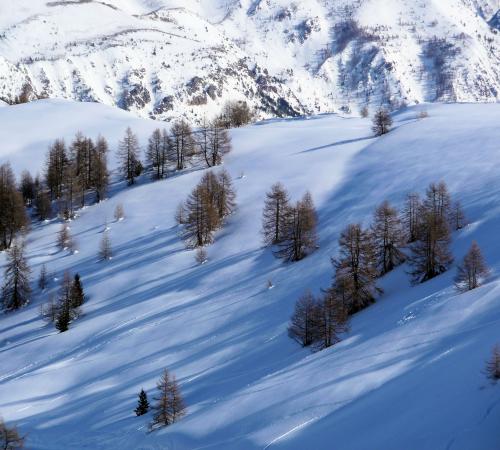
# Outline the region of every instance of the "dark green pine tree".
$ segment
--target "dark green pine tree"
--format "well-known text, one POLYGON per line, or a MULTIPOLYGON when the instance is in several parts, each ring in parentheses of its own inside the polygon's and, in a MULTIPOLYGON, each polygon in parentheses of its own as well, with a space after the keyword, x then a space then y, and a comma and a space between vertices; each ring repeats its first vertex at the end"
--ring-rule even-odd
POLYGON ((58 331, 62 333, 69 329, 69 324, 71 320, 71 313, 70 304, 67 302, 63 302, 60 306, 59 310, 57 314, 55 326, 58 331))
POLYGON ((78 308, 83 305, 84 301, 85 301, 85 297, 82 284, 81 279, 78 273, 74 275, 74 279, 72 283, 70 297, 71 295, 71 308, 78 308))
POLYGON ((139 416, 143 415, 147 413, 149 409, 149 402, 147 396, 147 394, 142 388, 138 396, 138 403, 136 409, 134 410, 137 416, 139 416))

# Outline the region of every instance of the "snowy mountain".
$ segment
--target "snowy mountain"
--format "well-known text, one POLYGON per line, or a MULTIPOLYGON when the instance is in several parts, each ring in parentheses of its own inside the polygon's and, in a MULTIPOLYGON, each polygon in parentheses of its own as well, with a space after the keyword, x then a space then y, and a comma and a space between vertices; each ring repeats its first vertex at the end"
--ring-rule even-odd
POLYGON ((32 97, 55 97, 115 105, 141 116, 167 120, 182 115, 195 122, 218 113, 227 99, 245 99, 258 110, 261 118, 343 110, 357 112, 364 106, 377 107, 381 104, 392 106, 438 100, 468 102, 498 100, 500 89, 500 35, 496 27, 499 6, 497 0, 315 0, 301 1, 279 0, 63 0, 18 0, 0 2, 0 98, 11 103, 23 91, 32 97))
MULTIPOLYGON (((493 346, 500 341, 500 255, 498 248, 500 178, 499 174, 500 104, 426 105, 430 117, 422 118, 420 105, 395 114, 393 132, 373 139, 370 120, 327 115, 296 119, 274 119, 232 131, 234 150, 225 157, 224 166, 232 176, 237 193, 237 208, 208 250, 208 262, 200 266, 182 243, 174 217, 177 206, 206 171, 200 167, 155 183, 144 176, 136 187, 127 187, 115 178, 106 201, 80 210, 70 226, 80 250, 75 255, 58 250, 55 242, 60 220, 34 225, 26 238, 28 259, 35 276, 45 262, 51 275, 47 292, 36 291, 31 303, 17 312, 0 316, 0 413, 28 435, 27 447, 39 450, 104 449, 331 450, 402 449, 497 450, 500 417, 500 391, 485 378, 484 367, 493 346), (485 285, 469 293, 458 294, 453 285, 454 269, 418 286, 410 286, 405 265, 380 280, 385 293, 372 306, 354 316, 341 343, 315 354, 289 339, 286 329, 296 300, 307 288, 315 293, 329 285, 332 273, 330 257, 336 255, 339 232, 351 221, 369 222, 375 206, 387 199, 400 208, 407 192, 423 192, 430 182, 444 180, 466 211, 470 225, 453 235, 452 251, 458 263, 474 238, 479 243, 493 272, 485 285), (319 249, 300 262, 284 264, 262 245, 260 226, 265 191, 280 179, 296 200, 309 188, 319 212, 319 249), (140 388, 153 395, 156 380, 166 366, 177 375, 189 412, 180 422, 156 432, 147 433, 148 416, 136 417, 133 411, 140 388), (81 275, 88 298, 81 317, 63 334, 41 320, 38 309, 50 292, 56 292, 66 268, 81 275), (115 256, 106 263, 97 261, 97 248, 107 225, 115 256), (119 202, 125 206, 125 220, 113 221, 113 210, 119 202)), ((78 129, 91 137, 102 132, 116 150, 116 140, 130 124, 139 135, 142 143, 158 123, 98 104, 45 100, 23 105, 0 108, 0 162, 11 160, 17 173, 26 167, 35 172, 41 165, 47 144, 57 137, 71 137, 78 129)), ((122 12, 137 4, 121 1, 122 12)), ((0 254, 0 271, 6 261, 0 254)))

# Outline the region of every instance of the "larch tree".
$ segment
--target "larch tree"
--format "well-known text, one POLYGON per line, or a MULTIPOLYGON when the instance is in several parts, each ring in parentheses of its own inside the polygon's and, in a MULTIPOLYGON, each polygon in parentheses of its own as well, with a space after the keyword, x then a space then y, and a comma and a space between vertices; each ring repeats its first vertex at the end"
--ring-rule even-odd
POLYGON ((376 136, 381 136, 389 132, 392 125, 392 119, 389 112, 383 108, 379 108, 376 112, 373 118, 373 123, 372 130, 376 136))
POLYGON ((195 153, 195 143, 191 127, 184 119, 173 123, 171 130, 171 140, 172 142, 171 153, 176 165, 176 170, 184 170, 187 158, 195 153))
POLYGON ((18 431, 17 427, 8 427, 1 417, 0 419, 0 448, 4 450, 16 450, 23 449, 24 445, 25 437, 21 436, 18 431))
POLYGON ((20 308, 29 302, 31 293, 30 280, 31 271, 27 262, 24 252, 24 243, 16 241, 7 252, 7 262, 4 273, 4 282, 1 295, 3 307, 5 311, 13 311, 20 308))
POLYGON ((375 211, 372 226, 372 231, 378 270, 381 275, 384 275, 405 261, 405 254, 400 250, 405 244, 405 237, 398 211, 394 208, 385 200, 375 211))
POLYGON ((43 189, 40 189, 37 193, 34 203, 35 211, 36 215, 40 221, 42 221, 50 218, 52 214, 52 206, 49 193, 43 189))
POLYGON ((457 273, 455 279, 455 287, 461 292, 469 291, 480 286, 482 282, 489 274, 489 269, 484 259, 479 246, 475 240, 472 244, 467 253, 464 257, 462 263, 457 268, 457 273))
POLYGON ((370 305, 381 291, 376 284, 377 277, 378 275, 373 237, 370 231, 363 229, 360 224, 350 224, 341 234, 339 240, 340 254, 338 259, 332 260, 333 264, 336 269, 334 283, 337 289, 341 289, 341 296, 346 305, 350 314, 354 314, 370 305))
POLYGON ((317 222, 317 216, 312 198, 310 194, 306 193, 302 199, 297 202, 295 206, 288 208, 285 221, 283 240, 279 243, 278 248, 275 254, 286 261, 298 261, 302 259, 312 252, 317 248, 317 236, 316 232, 317 222))
POLYGON ((40 270, 38 281, 38 286, 41 291, 45 290, 48 285, 48 277, 47 268, 45 264, 43 264, 40 270))
POLYGON ((500 380, 500 345, 495 345, 492 351, 491 357, 486 364, 486 376, 493 382, 500 380))
POLYGON ((348 312, 341 298, 336 291, 330 289, 324 293, 323 297, 317 301, 316 305, 314 318, 315 324, 315 336, 313 345, 317 350, 321 350, 336 344, 341 341, 340 334, 348 331, 348 312))
POLYGON ((28 224, 28 220, 22 195, 17 189, 14 175, 9 163, 0 165, 0 251, 10 247, 17 233, 23 230, 28 224))
POLYGON ((290 202, 288 193, 283 185, 278 182, 271 187, 270 191, 266 193, 266 197, 264 207, 262 221, 262 232, 264 243, 269 246, 278 244, 282 242, 285 236, 287 219, 290 211, 290 202))
POLYGON ((137 172, 137 168, 140 161, 139 158, 139 144, 137 136, 133 133, 132 129, 128 127, 123 138, 119 143, 117 156, 119 160, 121 173, 123 177, 128 183, 130 185, 134 184, 137 172))
POLYGON ((148 165, 152 170, 152 175, 153 179, 161 179, 166 176, 167 160, 169 150, 171 145, 169 137, 165 130, 155 129, 149 139, 146 154, 146 160, 148 165))
POLYGON ((217 174, 216 182, 214 187, 215 195, 216 207, 219 219, 222 221, 222 219, 233 213, 236 205, 235 198, 236 200, 236 193, 234 189, 231 176, 226 169, 222 169, 217 174))
POLYGON ((177 383, 175 377, 171 376, 166 368, 157 384, 157 396, 154 397, 155 403, 152 407, 153 413, 153 419, 150 425, 151 430, 167 426, 175 422, 185 415, 186 409, 177 383))
POLYGON ((60 250, 67 250, 71 251, 75 249, 75 243, 71 235, 69 226, 65 223, 63 223, 58 233, 57 240, 57 244, 60 250))
POLYGON ((419 193, 411 193, 407 195, 403 212, 403 222, 405 226, 406 230, 406 237, 408 244, 416 241, 418 237, 420 216, 419 216, 421 209, 422 205, 419 193))
POLYGON ((109 151, 109 147, 105 137, 99 136, 96 142, 95 149, 95 153, 93 160, 92 181, 91 183, 95 193, 96 202, 100 202, 105 196, 108 188, 109 180, 109 174, 107 164, 107 155, 109 151))
POLYGON ((57 199, 62 195, 64 179, 65 168, 69 160, 64 140, 56 140, 50 148, 47 155, 45 173, 46 184, 50 192, 50 196, 52 200, 57 199))
POLYGON ((223 127, 218 120, 214 120, 209 124, 208 133, 208 146, 204 147, 204 157, 208 167, 216 166, 222 163, 223 156, 232 150, 231 138, 227 130, 223 128, 223 127))
POLYGON ((120 203, 116 205, 114 212, 114 217, 116 221, 120 221, 124 219, 125 215, 123 204, 120 203))
POLYGON ((173 424, 186 415, 186 408, 184 400, 181 394, 179 385, 176 379, 175 375, 172 375, 170 391, 170 415, 173 424))
POLYGON ((288 329, 288 335, 293 339, 304 347, 310 346, 314 341, 317 334, 316 325, 317 305, 317 301, 311 292, 308 291, 298 299, 295 305, 294 311, 288 329))
POLYGON ((24 202, 28 206, 32 206, 36 195, 36 186, 32 176, 28 170, 24 170, 21 175, 20 187, 20 191, 23 197, 24 202))
POLYGON ((419 226, 417 232, 417 241, 411 245, 411 254, 409 261, 412 267, 410 273, 414 284, 426 281, 443 273, 449 268, 453 261, 453 258, 449 249, 451 239, 449 227, 449 197, 446 190, 443 185, 431 184, 427 191, 425 199, 419 213, 419 226))
POLYGON ((453 230, 457 231, 463 229, 467 224, 467 220, 463 209, 461 204, 458 200, 453 203, 451 208, 450 219, 450 225, 453 230))
POLYGON ((108 231, 106 229, 106 232, 105 230, 101 239, 99 250, 99 256, 101 260, 106 261, 111 259, 112 257, 112 252, 111 239, 110 239, 108 231))

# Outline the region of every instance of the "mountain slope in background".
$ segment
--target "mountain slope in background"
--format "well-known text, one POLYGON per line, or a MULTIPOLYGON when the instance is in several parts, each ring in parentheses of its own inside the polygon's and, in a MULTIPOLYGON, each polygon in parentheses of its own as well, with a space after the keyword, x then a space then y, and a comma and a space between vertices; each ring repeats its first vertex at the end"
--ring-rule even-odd
POLYGON ((356 0, 310 0, 306 2, 285 0, 58 0, 18 0, 0 4, 0 98, 11 103, 23 90, 32 96, 47 96, 116 105, 144 117, 163 119, 184 116, 194 122, 218 113, 227 99, 246 99, 258 110, 260 117, 283 116, 332 111, 341 109, 356 111, 366 105, 373 107, 384 103, 395 108, 402 103, 442 100, 471 101, 498 101, 500 89, 500 35, 496 27, 497 0, 356 0))
MULTIPOLYGON (((115 180, 107 200, 79 211, 70 228, 80 252, 71 255, 57 250, 56 235, 61 223, 35 224, 27 237, 27 250, 34 277, 45 262, 52 277, 46 293, 36 293, 30 306, 0 319, 0 412, 28 435, 27 447, 42 450, 77 448, 107 449, 328 450, 404 449, 497 450, 500 415, 500 390, 486 380, 483 370, 492 348, 499 341, 500 307, 500 256, 498 246, 500 179, 499 174, 500 104, 428 106, 429 118, 418 120, 419 106, 396 115, 394 131, 382 138, 371 138, 370 120, 325 115, 307 119, 273 120, 233 131, 234 150, 223 163, 234 179, 238 208, 208 248, 208 262, 200 266, 180 240, 174 218, 176 207, 198 181, 205 170, 192 170, 156 183, 144 178, 132 189, 115 180), (454 197, 463 203, 471 225, 453 236, 453 253, 458 263, 474 238, 478 241, 493 272, 487 283, 475 291, 459 296, 453 288, 454 269, 428 282, 411 288, 403 266, 380 281, 385 293, 376 303, 354 317, 342 343, 314 355, 289 339, 286 329, 296 298, 309 288, 315 293, 329 285, 339 232, 350 222, 368 222, 375 206, 387 199, 400 208, 407 192, 424 190, 431 181, 446 180, 454 197), (288 187, 294 200, 310 189, 319 213, 319 249, 299 263, 283 264, 261 245, 260 218, 266 190, 279 179, 288 187), (179 378, 189 414, 176 424, 155 433, 147 433, 148 416, 135 417, 136 395, 142 387, 153 395, 157 378, 166 366, 179 378), (65 269, 80 273, 88 298, 81 318, 63 335, 40 319, 38 306, 56 291, 65 269), (98 245, 107 226, 115 256, 107 263, 97 262, 98 245), (125 221, 112 222, 113 210, 117 202, 125 205, 125 221), (270 278, 275 288, 266 288, 270 278)), ((143 141, 157 123, 96 104, 43 101, 0 109, 0 153, 0 161, 14 160, 16 171, 42 163, 49 133, 69 137, 78 130, 92 136, 101 132, 116 150, 116 140, 130 124, 143 141), (63 128, 58 124, 65 113, 75 118, 63 128), (21 140, 12 131, 29 129, 21 140)), ((5 260, 1 254, 0 274, 5 260)))

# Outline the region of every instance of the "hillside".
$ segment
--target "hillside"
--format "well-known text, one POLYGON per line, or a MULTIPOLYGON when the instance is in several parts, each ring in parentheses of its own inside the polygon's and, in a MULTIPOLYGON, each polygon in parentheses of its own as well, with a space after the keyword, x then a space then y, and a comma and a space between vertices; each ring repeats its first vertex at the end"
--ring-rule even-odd
POLYGON ((500 89, 500 35, 496 26, 497 0, 424 0, 417 3, 409 0, 310 0, 306 2, 283 0, 202 1, 152 0, 70 0, 64 1, 18 0, 0 4, 0 99, 13 102, 26 85, 27 95, 98 102, 128 110, 140 116, 168 120, 183 115, 193 122, 200 122, 204 115, 212 118, 228 99, 244 99, 257 109, 260 118, 349 110, 356 114, 366 105, 373 109, 381 104, 396 108, 402 103, 413 104, 437 100, 467 102, 498 100, 500 89))
MULTIPOLYGON (((44 262, 52 273, 51 291, 55 292, 64 269, 80 272, 88 297, 83 316, 65 333, 59 334, 39 318, 39 305, 47 296, 37 293, 30 306, 0 319, 0 413, 28 434, 28 448, 47 450, 74 448, 111 449, 316 449, 363 450, 375 446, 389 449, 496 450, 500 423, 500 393, 482 372, 493 345, 499 341, 500 303, 500 256, 496 244, 500 223, 498 162, 500 105, 426 105, 429 117, 418 121, 419 106, 396 114, 394 131, 381 138, 371 138, 370 120, 327 115, 297 119, 264 121, 232 132, 234 149, 223 162, 235 181, 238 208, 208 250, 209 262, 197 266, 193 251, 184 249, 174 218, 176 207, 203 174, 199 169, 155 183, 145 178, 132 189, 115 180, 107 200, 82 210, 70 226, 80 251, 72 256, 58 250, 54 240, 60 224, 57 220, 34 226, 27 237, 29 262, 36 276, 44 262), (458 295, 453 288, 454 269, 424 284, 411 287, 403 266, 380 281, 385 292, 376 304, 355 316, 341 344, 314 354, 288 339, 286 328, 297 297, 309 288, 315 293, 329 285, 332 272, 330 257, 336 255, 339 232, 351 221, 369 222, 374 207, 386 198, 400 207, 407 192, 424 191, 429 182, 441 180, 447 183, 454 197, 462 201, 471 225, 453 235, 453 252, 458 261, 475 238, 493 270, 488 283, 474 292, 458 295), (318 208, 320 249, 299 263, 283 264, 261 245, 260 220, 265 191, 280 179, 296 199, 309 189, 318 208), (166 366, 178 376, 189 409, 186 418, 160 432, 146 433, 148 419, 133 415, 137 393, 142 387, 152 394, 157 378, 166 366), (109 263, 97 262, 97 250, 107 219, 115 256, 109 263), (113 222, 114 205, 121 202, 125 206, 126 220, 113 222), (276 287, 267 290, 269 278, 276 287)), ((128 124, 144 139, 156 123, 94 104, 42 101, 0 109, 0 140, 8 143, 0 161, 13 160, 16 171, 41 163, 48 140, 80 130, 92 136, 100 132, 110 138, 113 148, 128 124), (79 120, 60 126, 57 119, 68 113, 79 120), (14 140, 12 130, 31 130, 14 140)))

